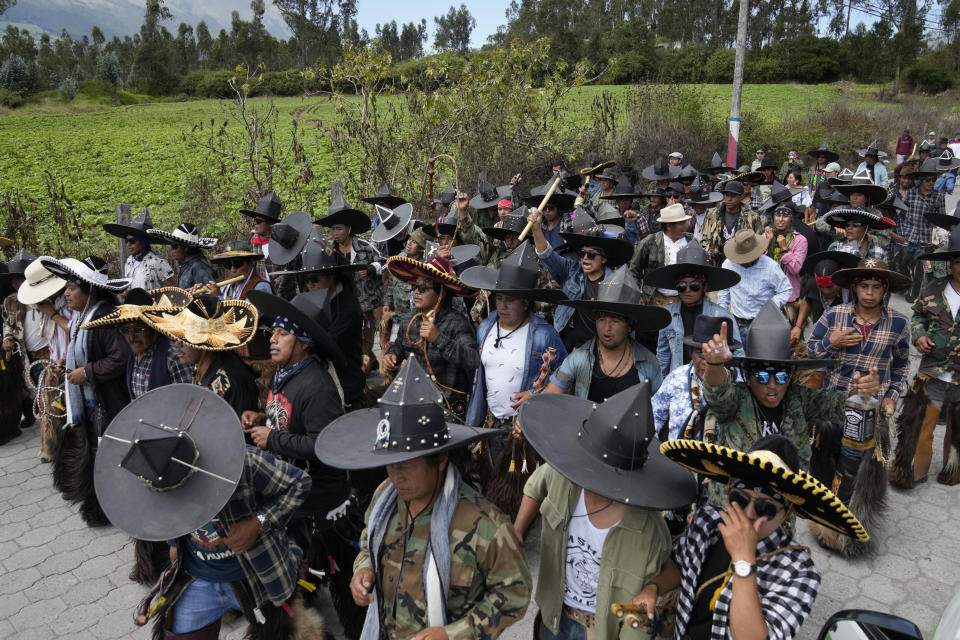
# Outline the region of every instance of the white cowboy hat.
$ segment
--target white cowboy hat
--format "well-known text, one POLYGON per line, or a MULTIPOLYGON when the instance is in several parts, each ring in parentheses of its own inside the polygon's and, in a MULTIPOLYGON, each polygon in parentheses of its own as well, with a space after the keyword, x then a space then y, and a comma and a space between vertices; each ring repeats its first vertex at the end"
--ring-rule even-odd
POLYGON ((678 203, 662 208, 657 221, 661 223, 669 223, 684 222, 690 220, 691 216, 687 215, 682 205, 678 203))
POLYGON ((66 287, 66 280, 56 276, 48 270, 41 264, 39 259, 34 259, 26 268, 24 272, 25 281, 18 287, 17 298, 21 304, 36 304, 51 297, 66 287))

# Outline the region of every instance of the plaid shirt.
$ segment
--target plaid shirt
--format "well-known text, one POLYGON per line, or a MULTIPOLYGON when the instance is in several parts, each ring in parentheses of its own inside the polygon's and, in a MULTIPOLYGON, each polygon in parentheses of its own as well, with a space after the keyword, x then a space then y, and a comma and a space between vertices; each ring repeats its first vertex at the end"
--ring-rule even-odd
POLYGON ((898 312, 883 308, 881 316, 865 340, 861 340, 860 344, 842 349, 830 344, 830 333, 835 329, 843 330, 856 327, 854 315, 855 304, 851 302, 832 307, 822 315, 814 327, 807 345, 811 357, 835 359, 841 361, 841 366, 828 368, 825 389, 853 390, 853 374, 857 371, 864 372, 877 367, 882 397, 896 401, 904 391, 909 367, 910 326, 907 318, 898 312))
POLYGON ((264 517, 263 527, 250 550, 236 555, 244 572, 245 580, 253 595, 257 607, 269 602, 277 606, 289 599, 295 589, 302 552, 286 535, 285 528, 290 517, 310 493, 311 479, 306 472, 273 456, 269 453, 247 445, 243 470, 239 483, 225 506, 216 516, 228 531, 237 523, 260 515, 264 517))
POLYGON ((907 207, 907 211, 903 216, 896 230, 898 234, 904 236, 909 244, 930 244, 932 227, 923 214, 927 212, 945 214, 945 197, 943 193, 934 191, 927 195, 922 194, 919 187, 912 187, 902 198, 907 207))
MULTIPOLYGON (((131 370, 128 378, 130 382, 129 389, 131 400, 135 400, 157 385, 150 385, 150 376, 153 359, 160 340, 138 359, 135 354, 130 355, 128 366, 131 370)), ((177 349, 174 344, 170 344, 167 350, 167 370, 170 377, 170 383, 193 383, 193 365, 184 365, 180 362, 177 349)))
MULTIPOLYGON (((794 548, 797 543, 781 527, 757 543, 757 588, 762 614, 768 629, 768 638, 772 640, 788 640, 793 637, 809 614, 820 587, 821 577, 807 549, 803 547, 794 548)), ((676 615, 676 639, 683 638, 693 610, 697 587, 714 576, 700 576, 701 568, 709 550, 713 544, 723 544, 719 530, 712 524, 720 517, 720 509, 705 504, 695 512, 693 519, 674 547, 671 557, 681 572, 681 586, 676 615)), ((716 602, 709 640, 726 640, 729 636, 729 614, 733 591, 733 578, 725 582, 716 602)))

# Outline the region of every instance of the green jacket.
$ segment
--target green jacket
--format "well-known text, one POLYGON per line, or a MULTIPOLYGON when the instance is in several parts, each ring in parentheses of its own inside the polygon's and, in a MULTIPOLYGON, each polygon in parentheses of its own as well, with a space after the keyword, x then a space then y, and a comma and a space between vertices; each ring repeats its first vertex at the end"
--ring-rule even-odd
MULTIPOLYGON (((637 246, 630 264, 630 270, 641 286, 644 304, 651 304, 657 292, 657 287, 647 285, 643 283, 643 277, 656 269, 665 266, 665 253, 663 235, 661 230, 644 238, 637 246)), ((694 240, 693 233, 684 232, 684 237, 688 243, 694 240)))
POLYGON ((471 214, 467 212, 464 216, 458 217, 457 232, 464 244, 477 244, 481 249, 475 259, 478 264, 494 268, 498 268, 503 258, 507 253, 502 242, 485 234, 475 222, 471 214))
MULTIPOLYGON (((660 570, 670 553, 671 541, 669 531, 660 512, 636 507, 627 507, 623 519, 609 531, 603 546, 600 566, 594 634, 595 640, 645 640, 651 637, 648 632, 618 625, 618 619, 610 611, 611 603, 630 601, 660 570)), ((525 494, 539 503, 542 518, 540 569, 535 596, 544 623, 555 635, 558 631, 562 612, 565 575, 568 524, 579 499, 581 488, 568 480, 547 464, 542 464, 529 478, 524 489, 525 494)))
MULTIPOLYGON (((459 499, 450 524, 449 541, 451 556, 449 595, 446 605, 448 623, 445 629, 450 640, 496 639, 508 626, 523 618, 529 603, 532 580, 523 551, 509 519, 465 481, 461 485, 459 499)), ((405 640, 428 626, 425 597, 421 586, 422 566, 428 539, 431 513, 427 512, 416 517, 413 531, 403 547, 403 585, 415 584, 417 589, 398 594, 394 617, 392 603, 385 607, 384 631, 387 637, 405 640)), ((396 510, 389 521, 383 543, 384 550, 402 543, 407 515, 406 502, 398 497, 396 510)), ((384 575, 395 581, 401 574, 395 555, 384 551, 381 563, 382 575, 377 576, 376 587, 382 594, 384 575)), ((354 563, 354 572, 362 568, 372 568, 366 527, 360 537, 360 551, 354 563)), ((365 518, 368 522, 373 507, 390 482, 386 480, 375 492, 365 518)))
POLYGON ((945 287, 949 286, 947 279, 933 280, 923 291, 912 307, 913 313, 911 320, 911 340, 914 344, 919 337, 926 336, 935 343, 930 352, 922 355, 918 372, 936 378, 947 372, 952 374, 953 384, 960 384, 960 360, 957 356, 960 351, 960 323, 955 320, 943 293, 945 287))
POLYGON ((383 305, 387 306, 394 315, 399 317, 410 312, 412 308, 411 303, 411 295, 412 285, 404 282, 391 274, 389 277, 386 288, 386 292, 383 299, 383 305))
MULTIPOLYGON (((717 421, 716 444, 745 452, 761 439, 761 424, 756 403, 752 393, 745 383, 733 383, 728 371, 726 379, 721 385, 711 386, 704 381, 702 388, 703 398, 717 421)), ((783 413, 781 434, 793 442, 798 451, 802 470, 808 471, 811 457, 810 435, 807 426, 822 422, 841 424, 845 418, 844 408, 848 395, 846 390, 816 390, 792 382, 782 401, 783 413)), ((726 488, 723 483, 711 482, 709 486, 710 503, 721 507, 727 503, 726 488)))

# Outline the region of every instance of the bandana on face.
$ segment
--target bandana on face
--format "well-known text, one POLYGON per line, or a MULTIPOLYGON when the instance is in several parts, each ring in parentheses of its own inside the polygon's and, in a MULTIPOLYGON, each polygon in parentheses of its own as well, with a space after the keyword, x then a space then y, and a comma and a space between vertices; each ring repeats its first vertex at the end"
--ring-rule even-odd
POLYGON ((298 340, 309 346, 313 345, 313 338, 302 328, 295 322, 289 318, 284 316, 277 316, 272 323, 272 328, 281 328, 294 336, 298 340))
POLYGON ((834 283, 830 275, 822 275, 824 276, 817 275, 815 278, 816 285, 820 287, 825 287, 834 286, 834 283))

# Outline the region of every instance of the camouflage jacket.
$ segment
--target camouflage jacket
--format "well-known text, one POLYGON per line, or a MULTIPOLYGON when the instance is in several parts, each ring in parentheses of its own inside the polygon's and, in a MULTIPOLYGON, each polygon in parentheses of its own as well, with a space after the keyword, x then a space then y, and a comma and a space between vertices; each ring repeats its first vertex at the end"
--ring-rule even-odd
POLYGON ((495 268, 499 268, 500 263, 507 253, 502 241, 496 239, 486 235, 475 222, 471 213, 467 211, 465 215, 458 217, 457 232, 464 244, 477 244, 481 249, 475 259, 478 264, 495 268))
MULTIPOLYGON (((354 280, 354 289, 362 311, 367 312, 382 305, 383 292, 382 285, 382 280, 375 267, 371 266, 362 276, 360 271, 352 273, 354 280)), ((358 264, 371 264, 379 262, 380 260, 373 246, 366 240, 354 237, 352 241, 352 253, 355 254, 351 263, 358 264)))
MULTIPOLYGON (((449 640, 493 640, 512 624, 523 618, 530 600, 532 580, 523 551, 509 519, 464 481, 461 485, 459 500, 452 517, 449 533, 451 557, 449 594, 446 605, 448 623, 445 628, 449 640)), ((398 497, 396 510, 388 523, 379 557, 381 570, 375 585, 383 601, 382 638, 407 640, 429 625, 422 583, 422 571, 429 535, 431 512, 421 513, 414 522, 412 531, 404 543, 408 514, 406 501, 398 497)), ((354 571, 372 566, 366 528, 360 536, 360 551, 354 563, 354 571)), ((388 485, 389 479, 376 490, 365 519, 370 519, 372 508, 388 485)))
MULTIPOLYGON (((717 422, 716 444, 742 451, 746 451, 763 436, 761 421, 757 404, 750 390, 745 383, 733 383, 729 372, 725 381, 717 386, 711 386, 705 382, 702 386, 703 397, 717 422)), ((811 449, 808 425, 818 422, 841 423, 844 419, 844 406, 848 395, 845 390, 827 391, 814 389, 792 382, 782 401, 782 419, 779 433, 792 441, 797 448, 802 470, 809 470, 811 449)), ((710 503, 721 507, 727 502, 726 487, 723 483, 711 482, 709 489, 710 503)))
MULTIPOLYGON (((702 246, 710 257, 711 263, 715 266, 720 266, 725 258, 723 250, 725 242, 729 239, 724 234, 722 209, 725 205, 721 204, 707 211, 702 228, 702 246)), ((749 228, 758 233, 764 233, 764 222, 761 216, 746 205, 741 205, 740 216, 734 234, 739 230, 749 228)))
POLYGON ((397 316, 409 313, 412 309, 412 299, 411 295, 412 289, 411 285, 389 274, 386 286, 386 292, 383 299, 383 305, 387 306, 393 314, 397 316))
POLYGON ((913 313, 911 321, 911 339, 914 344, 919 337, 925 336, 934 342, 934 347, 927 353, 922 355, 918 372, 933 377, 938 377, 945 373, 952 374, 952 384, 960 384, 960 324, 955 320, 943 293, 944 288, 950 284, 946 279, 935 280, 928 285, 912 307, 913 313))
MULTIPOLYGON (((635 250, 630 263, 630 269, 640 285, 643 297, 643 302, 651 305, 658 288, 643 283, 643 277, 656 269, 665 266, 665 253, 663 231, 651 234, 639 242, 635 250)), ((684 231, 684 237, 688 243, 693 242, 693 234, 684 231)))

